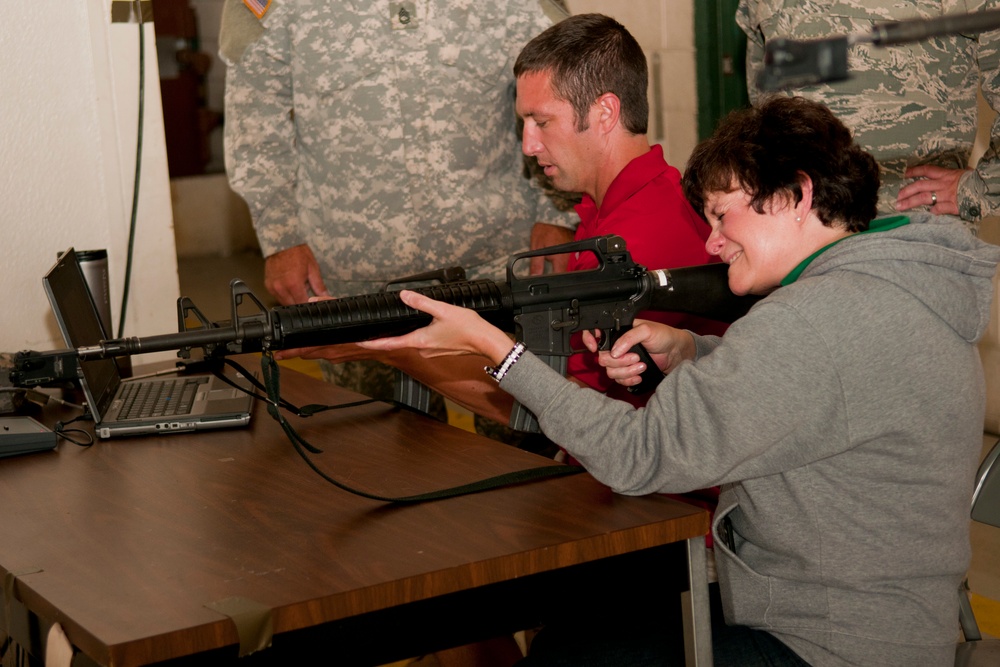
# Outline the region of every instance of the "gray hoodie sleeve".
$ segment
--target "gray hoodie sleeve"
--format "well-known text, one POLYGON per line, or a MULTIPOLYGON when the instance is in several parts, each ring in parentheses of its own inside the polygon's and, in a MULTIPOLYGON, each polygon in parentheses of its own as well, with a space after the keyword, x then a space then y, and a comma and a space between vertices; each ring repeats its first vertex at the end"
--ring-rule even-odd
POLYGON ((598 479, 620 493, 637 495, 655 492, 681 492, 787 470, 842 450, 848 441, 844 397, 833 354, 819 333, 793 309, 782 302, 762 302, 727 331, 724 345, 710 351, 711 339, 699 339, 699 360, 683 364, 664 379, 645 408, 637 409, 566 381, 530 354, 514 365, 501 386, 535 412, 545 433, 579 460, 598 479))

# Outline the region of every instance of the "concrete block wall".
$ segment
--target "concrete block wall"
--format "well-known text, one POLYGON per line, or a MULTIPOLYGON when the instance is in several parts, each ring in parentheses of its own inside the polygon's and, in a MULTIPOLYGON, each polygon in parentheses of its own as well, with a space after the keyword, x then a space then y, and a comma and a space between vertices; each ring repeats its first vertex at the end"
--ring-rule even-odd
POLYGON ((650 140, 662 145, 668 162, 682 170, 697 141, 697 102, 694 33, 694 6, 692 0, 631 0, 627 3, 608 0, 566 0, 570 11, 575 14, 593 12, 603 13, 613 17, 627 27, 646 52, 651 74, 650 97, 650 140))

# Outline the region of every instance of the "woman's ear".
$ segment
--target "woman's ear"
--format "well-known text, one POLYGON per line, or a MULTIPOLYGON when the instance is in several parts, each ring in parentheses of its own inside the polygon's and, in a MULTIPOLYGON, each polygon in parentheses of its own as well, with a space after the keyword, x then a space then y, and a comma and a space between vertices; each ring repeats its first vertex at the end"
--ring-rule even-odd
POLYGON ((796 217, 800 220, 805 220, 808 213, 812 210, 813 188, 813 183, 810 177, 804 172, 798 172, 799 182, 799 187, 801 194, 801 199, 795 206, 796 217))

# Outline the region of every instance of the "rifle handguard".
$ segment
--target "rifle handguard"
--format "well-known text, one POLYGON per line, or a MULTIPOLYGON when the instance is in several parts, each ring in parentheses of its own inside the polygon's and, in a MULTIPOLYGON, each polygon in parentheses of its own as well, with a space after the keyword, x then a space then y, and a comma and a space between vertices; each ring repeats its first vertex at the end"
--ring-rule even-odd
MULTIPOLYGON (((336 330, 341 334, 342 340, 359 341, 405 334, 431 323, 431 316, 405 305, 397 292, 376 293, 273 308, 272 325, 275 337, 274 348, 286 349, 330 344, 330 330, 336 330)), ((428 286, 412 290, 436 300, 477 311, 482 317, 493 324, 509 326, 512 316, 511 299, 500 284, 486 280, 479 280, 428 286)))

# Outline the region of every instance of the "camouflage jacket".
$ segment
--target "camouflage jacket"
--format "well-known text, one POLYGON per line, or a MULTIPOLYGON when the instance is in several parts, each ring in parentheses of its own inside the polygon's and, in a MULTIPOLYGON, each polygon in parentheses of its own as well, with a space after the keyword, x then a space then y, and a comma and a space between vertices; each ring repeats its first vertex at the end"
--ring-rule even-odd
POLYGON ((259 20, 240 0, 227 0, 220 37, 222 56, 227 64, 225 134, 226 165, 231 185, 248 203, 264 256, 307 242, 315 253, 328 288, 336 295, 367 293, 384 280, 447 266, 463 266, 474 276, 500 278, 508 255, 527 248, 531 227, 537 220, 572 228, 579 221, 574 213, 559 211, 532 178, 525 177, 513 103, 513 62, 525 43, 552 23, 537 0, 483 3, 472 0, 273 0, 259 20))
MULTIPOLYGON (((920 42, 880 47, 868 43, 851 46, 848 57, 849 80, 795 89, 790 92, 826 103, 853 131, 858 142, 876 157, 882 170, 879 210, 884 214, 895 212, 896 194, 908 181, 904 177, 905 168, 925 163, 958 170, 968 167, 978 127, 977 88, 981 74, 983 96, 992 108, 1000 110, 1000 30, 979 35, 934 37, 920 42)), ((871 33, 874 23, 931 17, 996 8, 995 0, 740 0, 736 20, 747 35, 747 80, 752 103, 763 94, 754 84, 762 68, 765 40, 780 37, 803 39, 871 33)), ((960 178, 958 200, 961 217, 975 226, 986 215, 1000 213, 1000 158, 997 144, 1000 121, 994 121, 989 148, 974 169, 960 178)))

